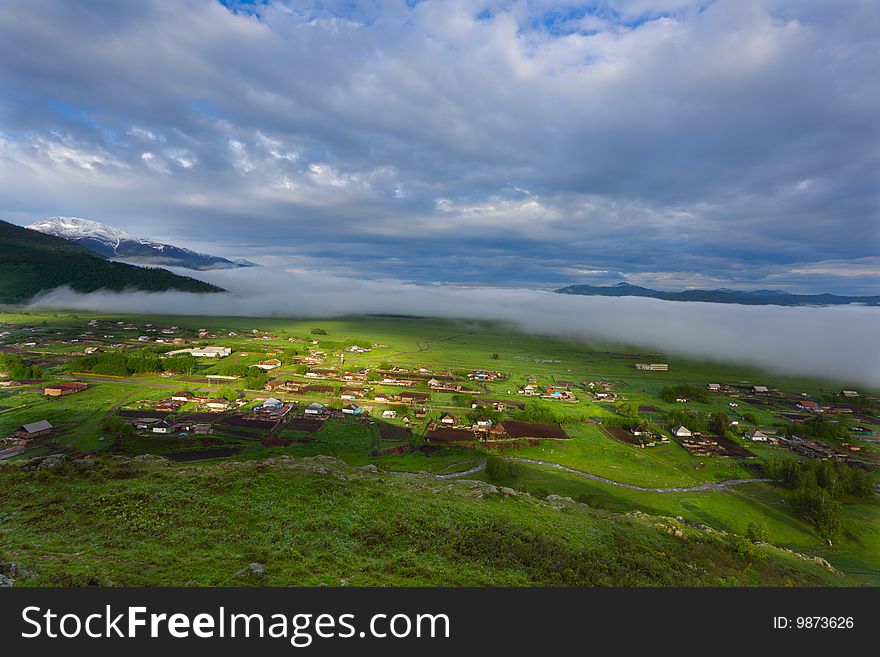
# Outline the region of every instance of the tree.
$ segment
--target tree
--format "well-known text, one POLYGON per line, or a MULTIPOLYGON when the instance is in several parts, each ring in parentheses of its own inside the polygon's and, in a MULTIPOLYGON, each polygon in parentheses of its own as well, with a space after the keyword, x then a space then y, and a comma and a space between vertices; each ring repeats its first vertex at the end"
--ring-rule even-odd
POLYGON ((226 387, 228 388, 223 388, 217 392, 218 397, 225 399, 229 401, 236 401, 239 397, 239 393, 234 389, 226 387))
POLYGON ((519 466, 516 462, 508 461, 499 456, 492 455, 487 459, 486 468, 486 474, 490 481, 497 482, 508 482, 515 479, 518 475, 519 471, 519 466))
POLYGON ((829 492, 817 486, 810 486, 799 489, 792 500, 794 507, 800 512, 812 519, 820 536, 830 545, 839 533, 841 526, 840 514, 841 510, 840 504, 834 500, 829 492))
POLYGON ((625 401, 619 401, 614 404, 614 408, 617 413, 623 417, 635 419, 638 417, 638 407, 633 402, 625 401))
POLYGON ((497 353, 492 353, 491 358, 494 360, 499 360, 499 354, 497 353))
POLYGON ((766 542, 766 530, 764 526, 754 522, 749 522, 746 532, 746 538, 753 543, 766 542))

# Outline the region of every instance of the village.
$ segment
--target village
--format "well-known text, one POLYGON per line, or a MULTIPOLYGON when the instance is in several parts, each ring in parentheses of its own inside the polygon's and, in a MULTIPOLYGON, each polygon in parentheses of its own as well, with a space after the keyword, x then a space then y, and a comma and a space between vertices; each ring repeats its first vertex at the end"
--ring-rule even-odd
MULTIPOLYGON (((260 461, 309 464, 340 463, 385 475, 413 475, 418 481, 477 480, 508 499, 525 494, 548 500, 568 499, 591 508, 665 515, 743 535, 751 525, 765 527, 775 543, 834 558, 809 517, 794 506, 798 492, 783 490, 770 476, 792 467, 858 480, 850 472, 860 472, 875 484, 880 460, 880 400, 876 391, 854 382, 814 381, 691 361, 625 346, 591 345, 508 332, 506 327, 423 318, 354 318, 327 320, 156 317, 23 313, 0 315, 0 465, 38 469, 68 463, 111 464, 147 458, 179 468, 260 461)), ((839 511, 847 536, 870 542, 863 516, 873 513, 871 500, 846 498, 839 511)), ((868 556, 858 568, 871 568, 868 556)))
MULTIPOLYGON (((123 450, 127 440, 155 438, 166 453, 181 452, 182 459, 239 454, 242 439, 275 449, 307 440, 331 418, 377 426, 381 439, 372 453, 401 453, 401 448, 432 453, 444 449, 487 450, 507 453, 546 441, 570 441, 572 424, 590 425, 611 439, 638 449, 665 449, 672 441, 697 458, 755 459, 755 446, 791 452, 801 458, 834 460, 862 467, 876 466, 877 454, 872 447, 878 398, 847 389, 837 391, 833 403, 758 383, 712 382, 664 387, 658 393, 669 405, 658 409, 659 398, 644 399, 617 377, 586 376, 581 378, 550 373, 561 360, 535 357, 535 373, 517 361, 517 374, 500 368, 463 368, 453 364, 396 362, 373 354, 385 346, 370 339, 341 344, 327 339, 323 328, 301 335, 281 335, 268 329, 212 329, 108 319, 91 319, 78 326, 52 332, 37 326, 6 325, 0 346, 7 359, 43 365, 42 378, 16 378, 0 371, 0 388, 8 395, 39 390, 46 401, 70 397, 120 380, 139 381, 149 393, 106 410, 96 448, 123 450), (818 416, 833 424, 846 423, 848 440, 822 441, 797 429, 818 416), (710 427, 707 414, 692 406, 715 405, 710 427), (754 415, 771 412, 773 421, 758 421, 754 415), (131 428, 120 433, 120 421, 131 428)), ((39 413, 40 403, 28 405, 27 421, 9 428, 10 406, 0 409, 7 431, 0 439, 0 459, 18 457, 33 449, 64 449, 64 430, 39 413)), ((632 362, 628 365, 641 376, 670 377, 676 370, 666 362, 632 362)), ((138 449, 149 449, 149 442, 138 441, 138 449)))

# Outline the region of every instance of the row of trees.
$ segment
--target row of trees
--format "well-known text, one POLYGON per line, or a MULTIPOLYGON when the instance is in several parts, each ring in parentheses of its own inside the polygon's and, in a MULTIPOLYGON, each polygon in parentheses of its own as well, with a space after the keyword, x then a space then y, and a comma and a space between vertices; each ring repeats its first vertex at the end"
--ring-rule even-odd
POLYGON ((840 532, 842 523, 841 516, 842 507, 839 500, 846 497, 861 499, 870 499, 874 492, 871 474, 865 470, 830 461, 810 461, 802 463, 794 460, 774 458, 768 461, 765 467, 768 476, 781 486, 793 490, 792 505, 800 513, 813 521, 820 536, 830 544, 840 532))
POLYGON ((163 358, 155 350, 141 350, 134 352, 116 352, 80 357, 72 360, 66 365, 69 371, 90 373, 114 376, 128 376, 135 373, 172 372, 187 374, 193 374, 198 368, 198 360, 189 354, 163 358))
POLYGON ((708 403, 709 400, 707 391, 702 388, 683 383, 678 385, 663 387, 659 393, 659 397, 664 401, 668 403, 674 403, 677 399, 682 398, 701 403, 708 403))
POLYGON ((667 422, 672 426, 681 424, 689 428, 690 430, 702 433, 711 433, 717 435, 726 435, 731 432, 730 425, 730 418, 723 412, 718 412, 708 413, 687 409, 675 409, 666 415, 667 422))
POLYGON ((38 366, 24 361, 21 357, 11 354, 0 354, 0 371, 6 374, 9 378, 27 380, 33 380, 45 378, 43 370, 38 366))

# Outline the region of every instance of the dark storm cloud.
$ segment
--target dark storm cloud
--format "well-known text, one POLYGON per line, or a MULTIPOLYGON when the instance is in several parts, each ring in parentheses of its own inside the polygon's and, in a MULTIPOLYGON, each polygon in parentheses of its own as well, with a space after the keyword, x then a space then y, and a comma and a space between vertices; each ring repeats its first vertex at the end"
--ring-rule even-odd
POLYGON ((162 1, 69 3, 58 0, 11 0, 0 6, 0 215, 22 224, 51 214, 84 215, 134 232, 225 255, 290 259, 297 266, 432 280, 552 285, 572 281, 629 280, 660 285, 709 284, 866 293, 877 284, 878 211, 880 10, 871 2, 616 0, 584 6, 555 1, 368 3, 162 1))

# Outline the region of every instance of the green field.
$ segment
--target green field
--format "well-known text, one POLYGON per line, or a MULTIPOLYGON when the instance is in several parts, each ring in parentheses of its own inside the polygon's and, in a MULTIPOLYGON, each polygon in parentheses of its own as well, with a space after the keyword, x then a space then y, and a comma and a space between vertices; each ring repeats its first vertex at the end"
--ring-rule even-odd
MULTIPOLYGON (((242 537, 263 522, 277 534, 279 550, 293 549, 280 521, 311 523, 298 550, 325 550, 322 558, 288 555, 270 583, 330 583, 329 572, 345 572, 353 584, 699 583, 780 584, 787 582, 737 562, 706 577, 670 581, 650 569, 647 579, 629 578, 614 570, 613 579, 557 581, 545 573, 533 576, 464 559, 457 575, 454 554, 431 553, 436 562, 418 560, 431 536, 461 525, 526 528, 556 545, 566 535, 588 553, 586 525, 628 523, 617 514, 637 512, 722 532, 742 550, 750 525, 761 527, 766 543, 810 557, 823 557, 843 574, 835 577, 791 576, 789 583, 880 584, 880 506, 875 499, 841 498, 841 531, 829 546, 809 519, 795 510, 791 491, 769 483, 747 483, 720 490, 673 493, 631 489, 539 465, 520 463, 514 476, 497 484, 533 494, 515 501, 523 508, 511 516, 512 500, 470 500, 465 482, 391 474, 348 486, 349 501, 333 510, 333 531, 322 539, 318 528, 321 516, 299 515, 315 484, 310 477, 289 481, 269 467, 264 479, 258 462, 282 456, 300 460, 325 454, 351 466, 375 465, 386 473, 454 474, 480 465, 493 454, 556 463, 621 484, 649 488, 692 488, 708 482, 761 478, 767 458, 798 458, 785 448, 734 439, 756 455, 754 459, 691 455, 677 440, 644 449, 611 437, 594 419, 613 425, 622 419, 613 404, 591 400, 586 381, 606 382, 619 400, 656 409, 639 413, 640 418, 663 428, 666 413, 681 407, 706 413, 725 412, 743 428, 786 431, 796 398, 827 399, 843 389, 859 389, 867 418, 876 419, 876 392, 855 383, 794 378, 730 364, 697 362, 668 354, 648 354, 636 345, 595 345, 523 334, 499 323, 394 317, 355 317, 325 320, 36 313, 15 310, 0 314, 6 351, 41 367, 47 382, 74 379, 90 383, 87 391, 59 398, 43 398, 41 384, 0 389, 0 438, 24 424, 47 419, 56 428, 50 439, 34 441, 24 454, 0 463, 0 480, 34 502, 18 501, 0 529, 0 561, 51 562, 49 582, 101 579, 121 584, 236 583, 229 570, 241 559, 272 561, 274 539, 249 542, 242 537), (272 435, 288 445, 264 444, 265 430, 216 425, 208 443, 140 431, 120 439, 105 427, 120 409, 149 408, 179 389, 212 397, 231 389, 250 401, 267 397, 267 392, 243 389, 240 381, 209 383, 204 376, 278 355, 285 364, 270 373, 272 378, 304 380, 290 353, 306 356, 310 350, 324 352, 318 367, 373 371, 383 366, 451 373, 470 370, 501 370, 504 378, 479 385, 460 378, 482 398, 527 404, 550 413, 572 439, 422 449, 428 422, 448 412, 463 420, 471 411, 456 394, 433 392, 421 384, 413 389, 431 394, 426 419, 412 419, 413 439, 382 438, 377 425, 354 419, 330 418, 315 432, 281 424, 272 435), (156 328, 168 326, 190 343, 231 347, 233 355, 218 361, 202 359, 192 374, 144 373, 119 378, 73 374, 67 364, 88 343, 108 352, 155 347, 156 328), (110 497, 169 500, 168 516, 158 512, 166 539, 140 550, 103 518, 83 512, 89 501, 110 497), (138 476, 117 477, 115 461, 145 454, 171 455, 214 447, 233 448, 238 454, 228 460, 251 463, 256 507, 240 518, 225 511, 244 502, 238 470, 215 460, 161 466, 134 466, 138 476), (394 492, 392 536, 384 528, 383 564, 357 555, 359 545, 345 519, 354 514, 375 525, 387 510, 369 501, 382 493, 383 480, 394 492), (765 385, 778 392, 770 401, 720 394, 701 402, 669 403, 659 398, 661 388, 684 383, 703 389, 709 381, 732 386, 765 385), (73 469, 51 473, 27 468, 28 459, 58 452, 76 459, 93 456, 102 465, 86 476, 73 469), (515 392, 531 378, 541 386, 573 381, 577 403, 523 397, 515 392), (578 500, 570 528, 547 519, 545 504, 534 500, 550 494, 578 500), (188 523, 186 494, 195 505, 216 508, 218 520, 201 523, 187 536, 179 523, 188 523), (178 580, 158 562, 179 563, 179 551, 189 550, 193 565, 178 580), (101 549, 114 544, 126 554, 119 566, 111 566, 101 549), (636 371, 635 362, 669 362, 669 372, 636 371), (433 514, 439 519, 422 535, 407 524, 433 514), (32 513, 58 499, 58 511, 33 524, 32 513), (231 531, 230 543, 209 549, 213 536, 231 531), (89 320, 113 321, 87 335, 89 320), (353 343, 371 348, 367 354, 346 351, 353 343), (302 502, 293 516, 286 505, 293 498, 302 502), (209 496, 226 485, 234 494, 209 496), (431 580, 426 563, 433 563, 438 576, 431 580), (274 499, 278 518, 268 521, 274 499), (139 344, 136 337, 147 334, 152 342, 139 344), (200 328, 215 337, 197 339, 200 328), (126 331, 116 321, 137 327, 126 331), (140 558, 150 565, 138 571, 140 558)), ((334 389, 333 393, 271 393, 286 402, 341 404, 337 390, 350 382, 318 380, 334 389)), ((871 437, 853 435, 846 441, 867 464, 879 453, 871 437)), ((403 428, 402 416, 413 410, 390 404, 370 404, 374 416, 387 408, 402 409, 388 424, 403 428)), ((402 389, 367 381, 374 393, 396 394, 402 389)), ((479 470, 466 479, 489 481, 489 474, 479 470)), ((501 412, 502 419, 517 419, 516 409, 501 412)), ((315 493, 316 504, 328 501, 315 493)))

